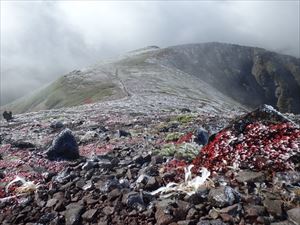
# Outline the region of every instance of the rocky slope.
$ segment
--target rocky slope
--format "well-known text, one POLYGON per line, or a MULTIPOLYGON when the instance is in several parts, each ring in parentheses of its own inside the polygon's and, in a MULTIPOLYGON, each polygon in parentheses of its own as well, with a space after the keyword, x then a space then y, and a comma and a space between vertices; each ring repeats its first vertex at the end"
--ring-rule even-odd
MULTIPOLYGON (((236 57, 243 58, 246 51, 250 62, 253 51, 267 54, 265 50, 213 43, 200 45, 181 46, 164 49, 153 47, 132 52, 116 61, 104 62, 92 68, 70 73, 29 99, 25 98, 15 105, 20 110, 52 109, 13 115, 10 121, 0 120, 0 224, 7 225, 13 224, 38 225, 43 224, 58 225, 117 225, 121 224, 196 225, 254 224, 291 225, 300 224, 300 115, 289 113, 281 114, 269 105, 263 105, 253 111, 248 111, 253 105, 262 103, 260 97, 267 93, 268 85, 261 86, 256 80, 260 77, 279 80, 283 88, 290 84, 278 78, 277 72, 256 78, 253 74, 267 74, 263 66, 251 66, 251 74, 242 72, 251 87, 238 89, 239 96, 230 96, 231 92, 219 85, 217 80, 226 85, 238 86, 235 80, 241 78, 241 71, 236 57), (214 59, 220 69, 225 67, 221 62, 225 55, 229 62, 237 62, 223 80, 221 71, 214 68, 209 62, 214 59), (257 100, 247 104, 243 102, 249 96, 257 100), (231 54, 239 48, 240 56, 231 54), (214 51, 212 46, 219 46, 214 51), (211 58, 204 63, 206 57, 211 58), (185 68, 188 62, 192 64, 185 68)), ((289 92, 288 98, 298 98, 293 92, 289 92)), ((288 101, 291 107, 296 105, 293 101, 288 101)), ((298 75, 296 68, 291 73, 298 75)), ((296 59, 287 57, 291 62, 296 59)))
POLYGON ((182 97, 163 95, 142 96, 136 95, 124 99, 80 106, 15 115, 14 119, 8 123, 2 120, 0 124, 0 223, 5 225, 12 224, 60 224, 64 225, 95 224, 145 224, 172 225, 241 224, 299 224, 300 182, 299 162, 300 144, 299 116, 291 114, 282 115, 267 105, 247 114, 243 109, 224 104, 220 105, 215 102, 204 104, 199 101, 182 97))
POLYGON ((243 46, 218 43, 208 43, 204 44, 193 44, 177 46, 164 49, 156 52, 151 61, 165 65, 169 67, 173 67, 199 78, 226 95, 245 105, 255 107, 261 104, 266 103, 274 106, 283 112, 300 112, 300 60, 296 58, 267 51, 263 49, 243 46))
POLYGON ((53 83, 51 85, 2 108, 11 110, 15 113, 65 107, 122 98, 127 96, 160 94, 167 95, 173 95, 196 100, 205 104, 212 102, 219 104, 227 104, 239 107, 242 105, 248 108, 256 107, 264 103, 270 104, 283 112, 289 112, 300 113, 300 59, 267 51, 263 49, 220 43, 204 43, 177 46, 161 49, 154 46, 131 52, 117 59, 100 63, 90 68, 71 72, 53 83))

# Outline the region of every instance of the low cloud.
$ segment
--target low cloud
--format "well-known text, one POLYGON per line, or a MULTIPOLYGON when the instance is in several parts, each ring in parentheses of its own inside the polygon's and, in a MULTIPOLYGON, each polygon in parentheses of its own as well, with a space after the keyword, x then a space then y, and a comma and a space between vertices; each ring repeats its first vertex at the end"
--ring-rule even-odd
POLYGON ((91 65, 102 59, 115 56, 131 50, 150 45, 157 45, 161 47, 187 43, 194 43, 214 41, 226 42, 261 47, 282 53, 300 57, 299 42, 299 1, 194 1, 168 1, 164 2, 156 1, 145 2, 127 1, 60 1, 51 2, 43 1, 1 1, 1 105, 7 103, 44 85, 69 71, 91 65))

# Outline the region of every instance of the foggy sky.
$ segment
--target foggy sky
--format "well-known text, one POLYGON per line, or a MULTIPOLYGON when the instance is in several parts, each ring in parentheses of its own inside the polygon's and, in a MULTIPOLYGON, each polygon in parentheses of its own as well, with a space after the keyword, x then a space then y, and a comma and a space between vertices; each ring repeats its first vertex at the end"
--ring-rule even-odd
POLYGON ((165 47, 178 44, 208 42, 215 41, 262 47, 274 51, 300 57, 299 36, 299 17, 300 5, 299 1, 241 1, 170 1, 166 2, 158 1, 145 2, 129 1, 72 1, 1 1, 1 105, 44 85, 62 75, 73 70, 91 65, 102 59, 113 57, 128 51, 151 45, 165 47))

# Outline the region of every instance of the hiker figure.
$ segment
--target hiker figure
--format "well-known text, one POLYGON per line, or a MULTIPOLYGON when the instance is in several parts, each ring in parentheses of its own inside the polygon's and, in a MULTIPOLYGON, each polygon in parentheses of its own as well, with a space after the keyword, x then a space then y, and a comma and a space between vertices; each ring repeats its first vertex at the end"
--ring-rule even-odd
POLYGON ((11 112, 4 111, 3 114, 4 120, 5 118, 7 122, 11 120, 12 120, 12 112, 10 111, 11 112))

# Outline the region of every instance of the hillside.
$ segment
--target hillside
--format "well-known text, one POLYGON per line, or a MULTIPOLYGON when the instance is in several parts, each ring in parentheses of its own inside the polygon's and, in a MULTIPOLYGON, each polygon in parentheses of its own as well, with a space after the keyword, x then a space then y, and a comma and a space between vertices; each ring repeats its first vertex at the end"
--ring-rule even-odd
POLYGON ((299 126, 300 116, 292 114, 282 115, 269 106, 264 106, 248 114, 233 105, 204 104, 189 98, 170 95, 153 94, 153 95, 134 95, 128 98, 67 108, 47 110, 15 115, 12 121, 0 120, 0 225, 19 224, 104 225, 202 225, 253 224, 299 224, 300 180, 300 131, 299 126))
POLYGON ((3 109, 9 109, 16 113, 73 106, 101 101, 126 98, 131 98, 132 96, 171 95, 198 101, 198 103, 216 105, 233 105, 238 107, 251 109, 265 103, 272 105, 282 112, 300 113, 300 60, 290 56, 282 55, 262 49, 229 44, 215 43, 204 43, 175 46, 162 49, 154 46, 134 51, 116 59, 100 63, 87 69, 75 71, 62 77, 45 88, 3 107, 3 109))
POLYGON ((298 82, 290 83, 292 74, 298 75, 297 68, 283 70, 283 64, 297 59, 248 47, 212 43, 208 44, 180 46, 160 49, 155 46, 134 51, 114 61, 108 61, 84 70, 71 72, 48 86, 14 104, 14 109, 22 111, 40 110, 14 115, 10 121, 0 120, 0 224, 7 225, 13 224, 106 225, 216 225, 239 224, 300 224, 300 114, 280 113, 269 105, 263 105, 250 112, 250 108, 262 102, 274 79, 280 91, 277 102, 284 101, 290 107, 296 107, 298 82), (252 65, 254 52, 258 54, 274 54, 266 65, 261 62, 252 65), (286 72, 288 79, 282 77, 278 71, 268 74, 270 61, 281 71, 286 72), (241 70, 243 60, 251 64, 247 70, 241 70), (259 82, 267 77, 270 83, 259 82), (278 56, 278 64, 273 60, 278 56), (244 85, 240 86, 241 78, 244 85), (237 59, 243 59, 239 64, 237 59))

